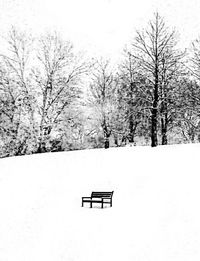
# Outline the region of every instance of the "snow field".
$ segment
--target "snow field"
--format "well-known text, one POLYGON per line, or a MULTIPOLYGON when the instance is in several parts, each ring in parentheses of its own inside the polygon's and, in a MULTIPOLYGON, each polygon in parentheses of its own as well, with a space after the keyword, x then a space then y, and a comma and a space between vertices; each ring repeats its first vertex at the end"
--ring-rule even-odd
POLYGON ((135 147, 104 150, 103 149, 45 154, 0 159, 0 260, 5 261, 99 261, 117 260, 132 261, 200 261, 200 212, 199 208, 200 192, 200 172, 198 164, 200 144, 192 145, 163 146, 154 149, 147 147, 135 147), (110 191, 114 190, 113 201, 113 207, 104 209, 81 207, 81 196, 90 196, 91 190, 110 191))

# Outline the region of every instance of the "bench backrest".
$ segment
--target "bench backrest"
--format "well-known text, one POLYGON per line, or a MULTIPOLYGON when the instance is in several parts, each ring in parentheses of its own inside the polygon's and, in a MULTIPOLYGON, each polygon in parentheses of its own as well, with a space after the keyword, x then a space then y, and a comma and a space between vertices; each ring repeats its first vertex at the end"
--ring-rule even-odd
POLYGON ((114 191, 110 192, 92 192, 91 197, 98 198, 106 197, 107 198, 111 198, 113 194, 114 191))

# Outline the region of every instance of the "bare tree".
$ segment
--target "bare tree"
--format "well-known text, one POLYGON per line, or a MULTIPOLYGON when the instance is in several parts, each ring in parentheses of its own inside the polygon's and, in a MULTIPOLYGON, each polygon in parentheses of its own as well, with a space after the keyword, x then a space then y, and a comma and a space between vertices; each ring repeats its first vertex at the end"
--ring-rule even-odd
POLYGON ((199 81, 200 81, 200 40, 199 38, 197 39, 196 40, 192 42, 192 46, 191 61, 190 71, 195 78, 199 81))
POLYGON ((119 81, 118 88, 118 110, 120 115, 119 120, 121 117, 121 124, 123 127, 123 139, 128 140, 130 144, 134 144, 136 135, 140 136, 140 128, 144 128, 144 117, 147 117, 147 110, 149 106, 148 101, 147 95, 145 93, 146 82, 144 77, 140 73, 138 61, 132 56, 128 50, 125 50, 124 55, 124 61, 120 64, 119 69, 118 77, 119 81))
POLYGON ((179 83, 182 77, 185 73, 185 69, 182 64, 182 60, 186 52, 180 52, 175 49, 174 50, 174 46, 170 46, 163 55, 161 63, 161 67, 160 88, 160 110, 161 132, 161 140, 162 138, 161 144, 165 146, 168 142, 167 135, 169 129, 173 127, 174 118, 177 104, 177 100, 176 100, 179 95, 179 91, 176 89, 179 87, 179 83))
MULTIPOLYGON (((175 62, 174 60, 178 59, 178 54, 176 58, 174 57, 175 53, 176 41, 176 34, 174 30, 170 31, 165 24, 164 19, 157 13, 156 13, 153 20, 150 21, 147 28, 141 31, 137 31, 137 36, 136 34, 135 40, 132 44, 132 48, 131 55, 139 61, 141 67, 148 78, 149 82, 149 88, 152 101, 151 114, 151 146, 153 147, 158 145, 158 130, 159 108, 161 101, 165 101, 163 104, 163 111, 167 111, 165 109, 167 100, 164 96, 166 94, 163 87, 163 92, 161 92, 162 82, 163 73, 163 61, 166 66, 164 66, 165 74, 168 67, 169 67, 175 62)), ((164 143, 166 143, 166 139, 167 138, 163 137, 164 143)), ((164 133, 165 132, 164 128, 166 127, 163 127, 164 133)), ((164 137, 166 135, 163 133, 164 137)))

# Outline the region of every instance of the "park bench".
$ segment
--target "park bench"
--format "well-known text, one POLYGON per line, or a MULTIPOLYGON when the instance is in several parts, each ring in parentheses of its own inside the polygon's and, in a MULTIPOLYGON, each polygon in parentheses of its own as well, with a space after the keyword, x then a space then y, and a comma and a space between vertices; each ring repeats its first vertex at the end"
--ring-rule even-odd
POLYGON ((113 193, 114 191, 110 192, 92 192, 90 197, 82 197, 82 208, 84 205, 84 203, 90 203, 90 208, 92 208, 92 204, 95 203, 99 203, 101 206, 102 209, 104 206, 104 204, 109 204, 111 208, 112 206, 112 199, 113 193))

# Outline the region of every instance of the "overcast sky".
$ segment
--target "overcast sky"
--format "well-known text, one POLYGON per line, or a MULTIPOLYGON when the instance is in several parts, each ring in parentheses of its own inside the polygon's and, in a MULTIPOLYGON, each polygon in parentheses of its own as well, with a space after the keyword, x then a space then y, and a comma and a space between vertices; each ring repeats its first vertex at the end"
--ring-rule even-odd
POLYGON ((76 46, 85 49, 89 52, 112 56, 117 56, 122 50, 124 46, 134 36, 134 30, 143 27, 153 15, 153 12, 158 11, 161 15, 165 17, 166 23, 170 26, 176 27, 180 34, 182 46, 187 47, 191 41, 200 35, 200 0, 0 0, 0 13, 1 33, 5 32, 11 25, 16 25, 24 29, 31 30, 34 34, 39 33, 45 30, 59 30, 65 38, 71 39, 76 46))

